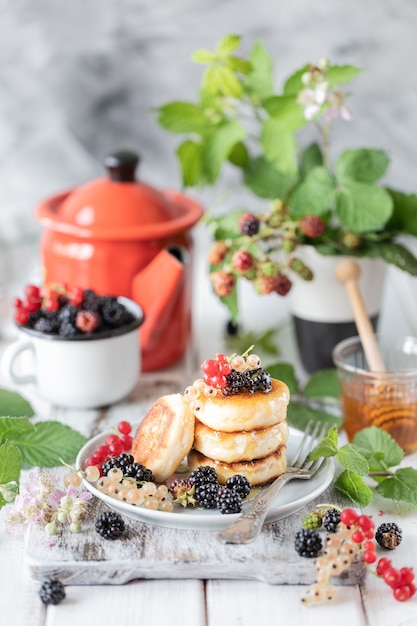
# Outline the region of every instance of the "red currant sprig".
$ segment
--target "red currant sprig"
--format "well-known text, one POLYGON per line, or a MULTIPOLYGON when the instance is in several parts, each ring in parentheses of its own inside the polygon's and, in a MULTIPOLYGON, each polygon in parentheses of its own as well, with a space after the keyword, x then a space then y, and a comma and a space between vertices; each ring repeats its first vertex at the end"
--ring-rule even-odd
POLYGON ((398 569, 393 566, 390 559, 384 557, 379 560, 376 567, 376 574, 384 580, 384 581, 393 591, 394 598, 399 601, 405 601, 411 598, 416 592, 416 587, 414 583, 414 573, 411 568, 405 567, 398 569))
POLYGON ((203 372, 203 381, 209 386, 220 389, 226 388, 227 383, 227 375, 231 373, 232 367, 226 356, 220 353, 216 354, 215 358, 204 361, 201 367, 203 372))
POLYGON ((104 443, 97 447, 85 463, 85 467, 91 466, 95 466, 101 471, 101 465, 108 459, 112 457, 117 456, 124 452, 130 452, 133 440, 131 435, 132 427, 130 423, 126 421, 120 421, 117 426, 117 432, 112 433, 107 436, 104 443))

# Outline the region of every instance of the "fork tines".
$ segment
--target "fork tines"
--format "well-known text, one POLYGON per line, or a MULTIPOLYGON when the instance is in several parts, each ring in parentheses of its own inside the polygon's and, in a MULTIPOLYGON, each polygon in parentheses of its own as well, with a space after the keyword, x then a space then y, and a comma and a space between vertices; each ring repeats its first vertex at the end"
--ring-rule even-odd
POLYGON ((296 467, 302 467, 306 461, 309 454, 318 440, 322 438, 326 433, 329 424, 316 421, 310 420, 307 425, 302 439, 291 463, 291 466, 296 467))

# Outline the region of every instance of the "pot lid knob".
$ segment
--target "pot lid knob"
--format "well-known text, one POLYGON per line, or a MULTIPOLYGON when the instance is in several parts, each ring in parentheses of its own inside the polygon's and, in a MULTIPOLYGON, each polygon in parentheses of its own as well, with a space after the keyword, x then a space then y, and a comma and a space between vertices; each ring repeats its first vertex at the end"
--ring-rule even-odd
POLYGON ((118 182, 135 182, 135 171, 140 159, 136 153, 129 151, 119 151, 110 154, 104 158, 104 165, 107 170, 109 178, 113 181, 118 182))

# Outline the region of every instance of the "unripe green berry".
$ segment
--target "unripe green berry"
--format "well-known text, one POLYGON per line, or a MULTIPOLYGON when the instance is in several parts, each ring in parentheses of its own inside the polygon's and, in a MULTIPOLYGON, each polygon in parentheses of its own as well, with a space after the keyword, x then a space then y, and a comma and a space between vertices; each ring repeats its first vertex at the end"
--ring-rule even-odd
POLYGON ((311 512, 305 516, 302 522, 302 524, 303 528, 308 529, 313 529, 311 530, 317 529, 321 527, 322 523, 321 517, 316 513, 315 512, 311 512))
POLYGON ((304 280, 307 281, 311 281, 312 279, 313 281, 314 275, 311 269, 305 266, 300 273, 300 277, 304 280))
POLYGON ((295 240, 291 239, 284 239, 282 243, 282 247, 284 252, 289 253, 293 252, 296 249, 297 245, 295 240))
POLYGON ((259 269, 262 274, 266 276, 275 276, 277 272, 276 267, 276 265, 271 261, 265 261, 267 262, 263 262, 259 265, 259 269))
POLYGON ((293 271, 297 273, 301 273, 305 268, 306 267, 304 263, 298 258, 294 257, 296 258, 291 259, 290 263, 290 267, 293 271))

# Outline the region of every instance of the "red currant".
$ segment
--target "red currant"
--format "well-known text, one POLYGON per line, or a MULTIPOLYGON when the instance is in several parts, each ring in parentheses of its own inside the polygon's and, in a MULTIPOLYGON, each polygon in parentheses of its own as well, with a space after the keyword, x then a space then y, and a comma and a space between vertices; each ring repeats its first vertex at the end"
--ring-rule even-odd
POLYGON ((122 442, 119 437, 118 440, 113 442, 109 446, 109 450, 111 455, 117 456, 121 454, 123 450, 123 446, 122 442))
POLYGON ((226 362, 227 362, 227 358, 224 354, 220 353, 217 353, 215 356, 215 361, 219 363, 226 362))
POLYGON ((373 550, 365 550, 362 556, 362 560, 366 563, 369 564, 374 563, 377 559, 377 555, 375 551, 373 550))
POLYGON ((376 572, 378 576, 382 576, 387 569, 391 567, 391 560, 387 558, 384 557, 379 559, 376 569, 376 572))
POLYGON ((401 577, 402 579, 401 573, 397 569, 393 567, 390 567, 384 571, 383 575, 384 581, 392 588, 396 588, 400 583, 401 585, 401 577))
POLYGON ((367 531, 372 530, 375 526, 375 525, 372 519, 368 516, 364 515, 360 515, 357 522, 360 527, 362 531, 367 531))
POLYGON ((40 297, 40 291, 39 287, 30 284, 25 287, 24 292, 27 298, 30 299, 39 299, 40 297))
POLYGON ((29 312, 34 312, 40 309, 41 307, 41 300, 37 299, 29 299, 25 301, 23 307, 24 305, 25 310, 29 312))
POLYGON ((23 307, 23 303, 21 299, 17 297, 13 299, 13 307, 17 309, 19 309, 23 307))
POLYGON ((358 544, 363 542, 365 538, 365 534, 358 530, 352 534, 351 538, 353 542, 358 543, 358 544))
POLYGON ((358 521, 358 517, 357 512, 350 508, 347 508, 343 510, 342 511, 340 515, 340 521, 344 524, 348 526, 355 525, 358 521))
POLYGON ((400 569, 401 577, 401 582, 404 584, 409 584, 413 582, 414 578, 414 573, 412 569, 407 567, 404 567, 400 569))
POLYGON ((204 374, 206 374, 210 377, 215 375, 218 371, 218 365, 216 361, 212 359, 207 359, 209 360, 204 361, 201 367, 204 374))
POLYGON ((130 423, 126 421, 120 421, 117 427, 119 432, 125 435, 129 435, 131 433, 132 429, 132 427, 130 423))
POLYGON ((410 598, 412 594, 411 589, 408 585, 402 585, 400 586, 395 588, 393 593, 396 600, 401 601, 406 601, 410 598))
POLYGON ((124 453, 125 452, 127 452, 131 450, 133 441, 132 437, 129 435, 124 435, 124 434, 120 436, 120 439, 122 443, 124 453))
POLYGON ((232 369, 232 368, 231 364, 227 361, 223 362, 220 362, 218 367, 218 371, 220 375, 226 376, 231 373, 232 369))
POLYGON ((30 316, 29 312, 24 309, 21 308, 16 311, 14 317, 15 322, 20 325, 24 326, 25 325, 29 322, 30 316))
POLYGON ((59 310, 60 306, 58 299, 52 298, 48 298, 45 303, 44 306, 45 310, 49 312, 55 312, 59 310))
POLYGON ((119 441, 120 440, 118 435, 114 434, 110 434, 106 437, 105 441, 105 445, 109 446, 115 442, 119 441))
POLYGON ((84 291, 82 288, 78 287, 74 287, 71 292, 69 296, 69 303, 75 306, 79 306, 83 303, 84 299, 84 291))
POLYGON ((375 542, 370 540, 369 540, 365 542, 363 548, 364 546, 364 550, 370 550, 374 551, 375 549, 375 542))

